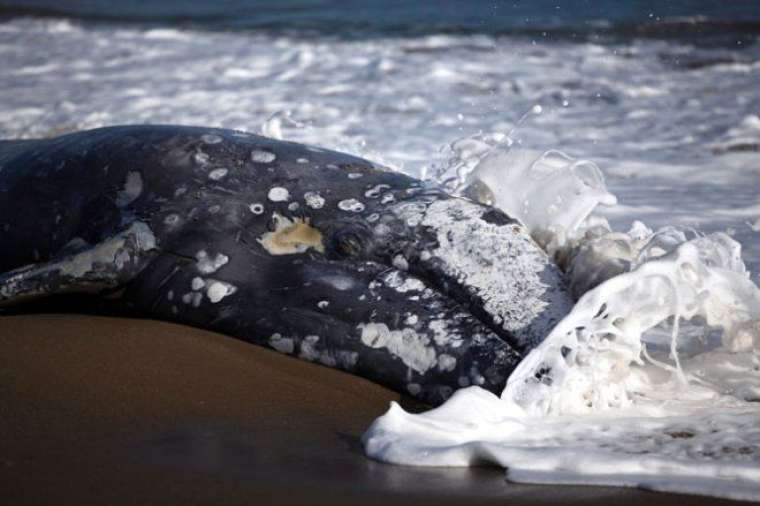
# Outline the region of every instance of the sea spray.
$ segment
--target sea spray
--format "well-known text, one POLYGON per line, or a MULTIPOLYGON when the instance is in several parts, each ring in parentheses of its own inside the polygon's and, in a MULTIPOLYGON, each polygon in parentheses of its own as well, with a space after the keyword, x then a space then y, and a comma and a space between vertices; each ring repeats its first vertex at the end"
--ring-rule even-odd
POLYGON ((534 171, 554 153, 485 153, 469 176, 493 201, 535 228, 531 234, 564 264, 569 276, 583 294, 571 313, 523 361, 510 378, 501 398, 475 386, 458 391, 445 405, 423 414, 408 414, 396 404, 370 427, 363 438, 367 455, 382 460, 407 465, 460 466, 489 462, 508 468, 509 479, 522 482, 620 485, 750 500, 760 500, 760 291, 750 280, 741 257, 741 245, 723 232, 705 236, 679 227, 666 227, 655 232, 636 222, 627 233, 614 232, 591 215, 597 203, 615 204, 599 176, 587 168, 577 172, 567 167, 579 167, 570 157, 558 157, 566 163, 548 163, 553 178, 537 179, 534 171), (558 194, 566 200, 555 210, 549 208, 558 194))
POLYGON ((500 208, 526 225, 535 239, 549 253, 556 256, 582 238, 589 228, 600 225, 609 230, 607 222, 590 220, 591 213, 599 205, 611 206, 617 203, 616 197, 607 190, 601 170, 592 161, 575 159, 557 150, 543 152, 521 149, 492 149, 479 160, 467 178, 468 184, 486 192, 491 201, 485 202, 500 208))

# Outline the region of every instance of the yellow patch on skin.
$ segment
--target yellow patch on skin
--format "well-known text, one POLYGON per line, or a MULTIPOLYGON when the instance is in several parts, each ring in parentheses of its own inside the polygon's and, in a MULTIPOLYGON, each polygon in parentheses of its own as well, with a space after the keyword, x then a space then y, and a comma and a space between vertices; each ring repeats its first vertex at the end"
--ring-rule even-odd
POLYGON ((320 231, 310 226, 308 219, 304 219, 296 218, 292 220, 275 213, 273 217, 275 221, 275 231, 263 234, 258 240, 264 249, 272 255, 285 255, 302 253, 311 248, 321 253, 325 252, 322 240, 322 235, 320 231))

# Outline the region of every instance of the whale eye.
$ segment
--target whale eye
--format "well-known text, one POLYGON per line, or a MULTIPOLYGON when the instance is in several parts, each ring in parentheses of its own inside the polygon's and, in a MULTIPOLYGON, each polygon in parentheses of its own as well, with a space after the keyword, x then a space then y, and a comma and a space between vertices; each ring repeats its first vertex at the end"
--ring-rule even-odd
POLYGON ((373 230, 364 223, 353 220, 341 220, 327 224, 323 231, 325 242, 325 254, 329 257, 337 260, 361 257, 366 257, 369 255, 374 255, 374 250, 376 243, 373 238, 373 230))
POLYGON ((358 234, 352 231, 344 231, 336 234, 333 240, 333 249, 336 255, 343 258, 357 257, 364 251, 364 242, 358 234))
POLYGON ((339 235, 336 245, 336 251, 341 255, 345 257, 352 257, 357 256, 362 252, 363 248, 361 239, 355 234, 350 232, 339 235))

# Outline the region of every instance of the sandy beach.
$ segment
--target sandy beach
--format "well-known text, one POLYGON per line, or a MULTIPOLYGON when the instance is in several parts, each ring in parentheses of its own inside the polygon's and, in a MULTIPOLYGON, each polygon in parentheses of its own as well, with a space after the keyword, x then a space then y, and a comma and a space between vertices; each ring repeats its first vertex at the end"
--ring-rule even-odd
MULTIPOLYGON (((375 463, 362 455, 360 434, 399 395, 360 378, 295 359, 210 332, 154 321, 71 315, 34 315, 0 317, 0 487, 5 505, 166 504, 473 504, 671 504, 690 505, 727 504, 731 501, 612 488, 515 485, 505 482, 502 470, 494 468, 452 469, 410 468, 375 463)), ((402 398, 406 409, 415 407, 402 398)))

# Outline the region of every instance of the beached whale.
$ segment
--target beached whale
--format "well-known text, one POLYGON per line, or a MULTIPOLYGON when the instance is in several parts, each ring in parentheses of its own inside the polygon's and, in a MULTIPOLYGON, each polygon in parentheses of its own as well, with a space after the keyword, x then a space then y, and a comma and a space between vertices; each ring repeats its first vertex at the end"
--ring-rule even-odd
POLYGON ((24 312, 43 299, 85 311, 123 312, 211 329, 308 360, 348 371, 437 405, 460 386, 479 385, 498 394, 524 353, 535 346, 573 306, 559 271, 518 222, 497 209, 448 195, 433 186, 350 155, 230 130, 174 126, 119 126, 75 133, 51 139, 0 142, 0 300, 5 311, 24 312))

